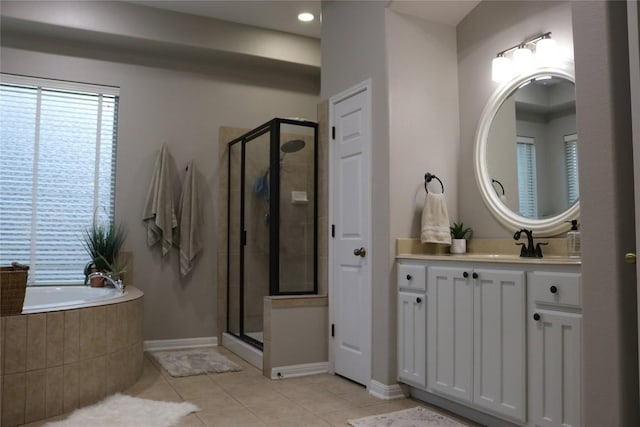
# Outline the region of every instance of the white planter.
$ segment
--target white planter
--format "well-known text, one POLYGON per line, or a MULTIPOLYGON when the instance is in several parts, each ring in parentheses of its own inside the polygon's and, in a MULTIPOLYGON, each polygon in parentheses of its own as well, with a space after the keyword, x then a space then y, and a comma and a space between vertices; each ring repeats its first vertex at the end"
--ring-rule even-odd
POLYGON ((450 253, 455 254, 462 254, 466 253, 466 239, 451 239, 450 253))

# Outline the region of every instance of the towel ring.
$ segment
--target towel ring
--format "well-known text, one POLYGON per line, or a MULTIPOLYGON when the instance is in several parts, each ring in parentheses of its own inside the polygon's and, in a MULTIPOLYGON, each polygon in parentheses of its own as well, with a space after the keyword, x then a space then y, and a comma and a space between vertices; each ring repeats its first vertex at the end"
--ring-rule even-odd
MULTIPOLYGON (((497 183, 500 187, 502 191, 502 195, 505 195, 505 191, 504 187, 501 182, 495 179, 492 179, 492 186, 495 183, 497 183)), ((497 190, 496 189, 496 194, 497 192, 499 196, 500 195, 497 190)), ((494 188, 495 190, 495 185, 494 188)))
POLYGON ((429 193, 427 186, 427 184, 431 182, 434 177, 440 184, 442 189, 442 193, 444 193, 444 187, 442 181, 436 176, 428 172, 427 172, 424 177, 425 181, 424 183, 424 187, 426 192, 429 193))

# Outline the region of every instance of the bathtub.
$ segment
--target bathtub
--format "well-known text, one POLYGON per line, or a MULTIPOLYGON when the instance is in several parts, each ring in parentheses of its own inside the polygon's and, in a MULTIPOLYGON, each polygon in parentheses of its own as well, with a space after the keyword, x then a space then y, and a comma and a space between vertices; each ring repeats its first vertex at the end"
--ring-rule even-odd
POLYGON ((3 390, 0 423, 4 427, 16 426, 63 414, 98 401, 111 394, 125 390, 137 381, 142 374, 143 352, 142 322, 143 316, 143 292, 133 286, 128 286, 124 295, 114 288, 92 288, 84 286, 63 286, 59 287, 28 287, 21 315, 0 317, 0 343, 4 364, 0 376, 0 383, 3 390))
POLYGON ((94 306, 101 305, 110 300, 127 296, 129 292, 121 293, 118 289, 105 287, 103 288, 93 288, 85 286, 43 286, 39 287, 28 287, 26 291, 22 314, 27 314, 94 306))

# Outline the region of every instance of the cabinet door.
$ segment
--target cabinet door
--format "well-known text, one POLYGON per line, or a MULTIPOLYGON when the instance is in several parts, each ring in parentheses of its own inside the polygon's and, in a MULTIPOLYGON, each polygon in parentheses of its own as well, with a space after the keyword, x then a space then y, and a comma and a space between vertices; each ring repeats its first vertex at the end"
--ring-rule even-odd
POLYGON ((474 270, 474 391, 473 402, 479 406, 520 421, 525 421, 526 383, 526 337, 524 271, 474 270))
POLYGON ((426 311, 427 303, 425 293, 404 292, 400 291, 398 299, 398 350, 399 376, 400 380, 422 388, 426 387, 426 311))
POLYGON ((581 334, 582 318, 581 314, 542 310, 536 310, 531 314, 530 324, 531 344, 529 350, 529 358, 531 365, 531 385, 530 390, 531 426, 548 427, 555 426, 572 427, 581 426, 581 334))
POLYGON ((473 292, 470 269, 456 268, 430 267, 428 273, 428 294, 429 298, 427 330, 428 378, 428 387, 431 391, 451 396, 461 400, 470 402, 472 400, 473 360, 473 292))

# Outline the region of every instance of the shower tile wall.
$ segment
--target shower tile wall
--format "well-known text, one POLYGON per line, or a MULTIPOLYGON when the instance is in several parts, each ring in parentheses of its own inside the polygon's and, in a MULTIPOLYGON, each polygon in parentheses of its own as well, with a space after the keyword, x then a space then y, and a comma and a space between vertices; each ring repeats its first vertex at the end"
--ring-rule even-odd
POLYGON ((313 136, 289 135, 283 135, 281 140, 303 139, 305 143, 305 148, 298 152, 285 155, 281 164, 280 239, 280 291, 285 292, 293 292, 313 290, 313 260, 314 252, 313 244, 314 198, 314 167, 313 136), (292 199, 292 191, 306 191, 308 204, 293 204, 292 199))

